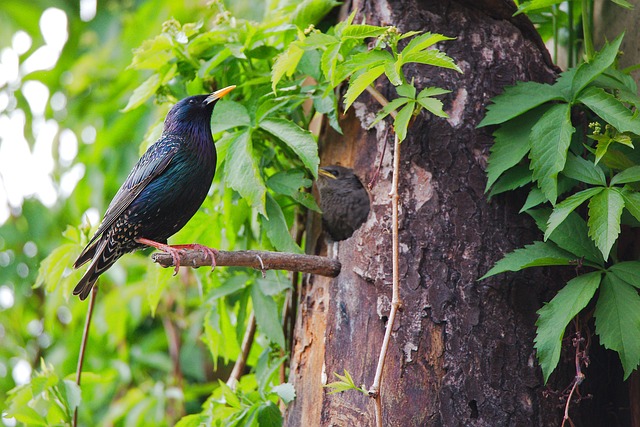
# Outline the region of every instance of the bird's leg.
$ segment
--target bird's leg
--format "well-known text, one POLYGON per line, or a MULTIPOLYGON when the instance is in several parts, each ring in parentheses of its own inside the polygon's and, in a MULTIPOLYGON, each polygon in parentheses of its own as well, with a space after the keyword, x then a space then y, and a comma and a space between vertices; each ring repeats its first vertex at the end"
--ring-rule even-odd
POLYGON ((188 249, 199 250, 204 252, 208 255, 211 261, 212 272, 216 266, 216 262, 215 258, 218 254, 218 251, 215 249, 204 245, 198 244, 184 244, 182 245, 170 245, 170 247, 178 249, 188 249))
POLYGON ((134 240, 139 243, 149 246, 170 254, 172 258, 175 267, 174 270, 174 276, 177 274, 180 266, 180 248, 176 248, 170 245, 154 241, 149 239, 143 238, 135 238, 134 240))

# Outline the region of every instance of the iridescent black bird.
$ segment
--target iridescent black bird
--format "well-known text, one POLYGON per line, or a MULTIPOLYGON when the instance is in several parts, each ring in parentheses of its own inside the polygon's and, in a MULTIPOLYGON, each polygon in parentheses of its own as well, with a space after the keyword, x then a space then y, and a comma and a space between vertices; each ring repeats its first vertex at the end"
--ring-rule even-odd
POLYGON ((171 254, 177 271, 179 266, 179 250, 187 247, 198 248, 207 252, 215 265, 215 250, 199 245, 167 246, 167 239, 181 229, 196 212, 206 197, 215 173, 216 153, 210 123, 213 110, 217 101, 236 87, 230 86, 208 95, 191 96, 180 101, 172 107, 165 119, 163 132, 159 140, 151 146, 135 165, 126 180, 112 200, 96 233, 74 263, 75 269, 92 260, 88 269, 72 292, 82 300, 86 299, 99 276, 109 268, 124 254, 150 245, 171 254))
POLYGON ((332 241, 336 242, 349 238, 366 220, 370 210, 369 195, 359 179, 351 169, 335 165, 318 168, 318 179, 316 183, 320 198, 320 207, 323 212, 322 217, 323 225, 332 241))

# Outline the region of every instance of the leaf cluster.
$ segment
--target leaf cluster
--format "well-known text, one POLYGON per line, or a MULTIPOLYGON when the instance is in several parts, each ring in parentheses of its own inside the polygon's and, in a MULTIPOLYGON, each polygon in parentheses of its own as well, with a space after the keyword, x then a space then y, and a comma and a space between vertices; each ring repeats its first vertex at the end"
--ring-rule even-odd
POLYGON ((535 344, 546 381, 557 366, 564 332, 569 322, 595 299, 596 332, 604 346, 619 353, 626 379, 640 362, 640 298, 636 288, 640 287, 640 263, 636 261, 621 261, 616 246, 623 227, 637 227, 640 222, 640 168, 634 146, 640 135, 638 88, 632 77, 617 68, 615 63, 623 34, 595 54, 591 60, 561 74, 554 84, 520 82, 493 99, 480 126, 501 125, 494 133, 495 140, 489 160, 487 190, 490 196, 530 185, 529 195, 522 209, 531 215, 544 233, 544 239, 506 255, 482 279, 507 271, 517 271, 534 266, 575 265, 591 270, 569 281, 553 300, 539 310, 535 344), (585 120, 591 121, 590 127, 575 124, 585 120), (589 135, 580 129, 591 129, 589 135))

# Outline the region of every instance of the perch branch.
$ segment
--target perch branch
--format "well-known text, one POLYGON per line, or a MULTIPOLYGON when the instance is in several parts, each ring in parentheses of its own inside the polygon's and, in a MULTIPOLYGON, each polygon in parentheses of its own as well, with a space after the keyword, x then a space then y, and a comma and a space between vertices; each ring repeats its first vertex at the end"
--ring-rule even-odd
MULTIPOLYGON (((217 251, 216 266, 229 266, 250 267, 260 270, 280 270, 297 271, 331 277, 335 277, 339 274, 341 266, 337 260, 319 256, 263 251, 245 250, 247 251, 217 251)), ((182 249, 180 253, 180 265, 193 267, 210 266, 212 262, 205 252, 198 250, 190 250, 182 249)), ((172 256, 166 253, 159 252, 152 254, 152 260, 165 268, 174 266, 172 256)))
POLYGON ((233 390, 235 390, 245 368, 248 357, 254 338, 256 327, 256 321, 254 312, 252 311, 250 315, 241 346, 241 352, 235 363, 231 374, 226 384, 233 390))

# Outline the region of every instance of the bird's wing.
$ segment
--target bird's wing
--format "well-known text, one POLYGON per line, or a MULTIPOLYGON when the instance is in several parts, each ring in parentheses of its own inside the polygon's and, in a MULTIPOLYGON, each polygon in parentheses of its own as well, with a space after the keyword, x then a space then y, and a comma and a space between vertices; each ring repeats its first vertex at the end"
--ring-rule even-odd
POLYGON ((105 213, 104 218, 94 236, 88 244, 87 248, 107 229, 108 229, 132 202, 147 186, 152 181, 164 171, 175 155, 180 147, 176 144, 167 149, 167 145, 159 143, 154 143, 149 149, 140 159, 133 168, 127 178, 114 197, 105 213))

